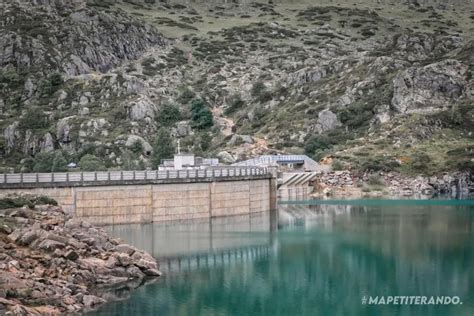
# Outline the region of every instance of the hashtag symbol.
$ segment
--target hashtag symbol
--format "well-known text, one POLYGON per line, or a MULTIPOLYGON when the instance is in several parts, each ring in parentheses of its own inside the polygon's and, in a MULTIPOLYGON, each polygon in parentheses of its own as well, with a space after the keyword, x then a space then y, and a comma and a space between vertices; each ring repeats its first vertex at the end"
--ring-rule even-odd
POLYGON ((362 303, 364 306, 367 302, 367 296, 363 296, 362 299, 362 303))

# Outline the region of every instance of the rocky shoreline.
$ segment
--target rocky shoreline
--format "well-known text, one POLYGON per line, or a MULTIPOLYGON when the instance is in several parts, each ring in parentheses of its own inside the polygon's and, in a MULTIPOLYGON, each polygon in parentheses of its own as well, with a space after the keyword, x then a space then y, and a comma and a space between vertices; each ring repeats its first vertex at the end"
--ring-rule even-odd
POLYGON ((409 177, 393 172, 384 172, 357 174, 345 170, 321 173, 315 185, 315 190, 312 196, 316 198, 331 197, 349 197, 353 198, 368 197, 387 197, 391 198, 404 197, 427 197, 439 194, 455 197, 471 195, 474 187, 474 176, 468 172, 447 173, 439 176, 425 176, 409 177))
POLYGON ((0 209, 0 314, 15 315, 73 314, 92 309, 111 299, 111 290, 117 289, 130 290, 161 275, 157 262, 152 256, 125 243, 121 240, 108 236, 104 230, 93 226, 87 222, 72 218, 50 199, 38 199, 34 197, 9 197, 0 201, 0 208, 14 206, 24 203, 23 207, 0 209), (38 204, 38 201, 45 201, 51 204, 38 204))

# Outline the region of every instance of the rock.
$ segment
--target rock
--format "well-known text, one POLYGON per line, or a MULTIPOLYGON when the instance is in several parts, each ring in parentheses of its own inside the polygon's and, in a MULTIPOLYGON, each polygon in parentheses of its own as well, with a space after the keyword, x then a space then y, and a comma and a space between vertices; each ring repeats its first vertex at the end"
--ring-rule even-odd
POLYGON ((140 259, 139 261, 135 263, 136 266, 143 270, 154 269, 158 269, 158 266, 156 262, 154 261, 144 259, 140 259))
POLYGON ((20 134, 18 130, 19 121, 16 121, 6 127, 3 132, 3 135, 6 141, 7 153, 13 148, 17 145, 18 139, 20 138, 20 134))
POLYGON ((326 68, 322 66, 311 69, 307 68, 301 69, 289 75, 287 80, 288 84, 299 86, 309 83, 313 83, 318 81, 324 78, 329 74, 326 68))
POLYGON ((36 86, 31 78, 28 78, 25 83, 24 86, 25 91, 27 96, 27 98, 31 98, 35 92, 37 87, 36 86))
POLYGON ((67 144, 71 143, 72 139, 71 134, 72 127, 70 123, 70 121, 74 119, 76 117, 74 116, 71 116, 60 119, 57 123, 56 126, 56 136, 59 142, 63 144, 67 144))
POLYGON ((42 241, 38 246, 39 249, 50 251, 54 251, 56 249, 65 247, 65 244, 54 240, 46 239, 42 241))
POLYGON ((225 163, 233 163, 235 162, 235 158, 229 153, 226 151, 222 151, 217 154, 217 158, 218 158, 224 162, 225 163))
POLYGON ((115 253, 116 260, 117 258, 118 265, 125 267, 128 267, 132 262, 130 256, 125 253, 117 253, 116 255, 115 253))
POLYGON ((131 277, 140 279, 144 278, 145 274, 137 267, 132 265, 133 266, 129 266, 126 271, 131 277))
POLYGON ((20 229, 17 229, 12 232, 12 233, 8 235, 8 239, 15 243, 22 237, 23 233, 24 232, 20 229))
POLYGON ((69 238, 65 237, 52 233, 48 233, 45 238, 46 239, 52 240, 65 244, 67 244, 69 240, 69 238))
POLYGON ((9 234, 11 234, 13 230, 12 229, 11 227, 6 224, 2 223, 0 223, 0 233, 9 234))
POLYGON ((116 252, 123 253, 124 253, 130 256, 137 250, 133 247, 129 245, 125 244, 121 244, 116 246, 112 249, 116 251, 116 252))
POLYGON ((110 256, 106 261, 105 266, 110 269, 114 268, 117 265, 119 265, 119 263, 115 256, 110 256))
POLYGON ((136 135, 129 135, 126 141, 125 146, 129 148, 130 148, 137 142, 141 143, 143 149, 143 153, 146 155, 150 155, 152 153, 153 149, 151 145, 141 137, 136 135))
POLYGON ((318 116, 318 120, 316 126, 316 131, 320 134, 326 131, 332 130, 342 125, 335 114, 329 110, 327 109, 320 112, 319 112, 318 116))
POLYGON ((148 117, 149 118, 154 119, 156 110, 156 106, 148 97, 142 96, 141 98, 137 100, 130 103, 129 108, 129 118, 133 121, 138 121, 143 120, 148 117))
POLYGON ((83 304, 87 307, 92 307, 96 305, 101 304, 105 302, 105 300, 99 297, 92 295, 84 295, 84 296, 82 299, 83 304))
POLYGON ((94 118, 85 122, 80 125, 79 137, 83 139, 88 137, 107 136, 108 136, 108 132, 107 129, 112 125, 104 118, 94 118))
POLYGON ((249 135, 242 135, 240 136, 243 142, 249 144, 253 144, 254 142, 253 137, 252 137, 249 135))
POLYGON ((50 133, 46 133, 43 138, 40 144, 40 151, 43 152, 50 152, 54 150, 54 140, 51 134, 50 133))
POLYGON ((79 255, 73 250, 68 250, 64 255, 65 258, 69 260, 72 260, 73 261, 78 259, 79 257, 79 255))
POLYGON ((89 115, 90 111, 88 107, 84 107, 79 110, 79 115, 84 116, 85 116, 89 115))
POLYGON ((83 106, 87 105, 89 103, 89 99, 85 96, 84 95, 80 97, 79 102, 80 105, 83 106))
POLYGON ((159 270, 155 269, 148 269, 143 272, 148 276, 150 276, 157 277, 162 275, 162 274, 159 270))
POLYGON ((31 230, 26 232, 18 239, 17 243, 20 245, 27 246, 29 245, 35 240, 39 237, 39 235, 38 231, 34 230, 31 230))
POLYGON ((177 123, 176 124, 176 132, 177 136, 182 137, 184 137, 189 135, 192 133, 192 129, 190 124, 189 121, 181 121, 177 123))
POLYGON ((393 81, 394 91, 392 101, 392 105, 398 112, 405 113, 433 113, 438 112, 444 109, 462 96, 464 87, 466 84, 466 75, 468 67, 456 60, 444 60, 444 61, 432 64, 422 67, 411 67, 396 76, 393 81))

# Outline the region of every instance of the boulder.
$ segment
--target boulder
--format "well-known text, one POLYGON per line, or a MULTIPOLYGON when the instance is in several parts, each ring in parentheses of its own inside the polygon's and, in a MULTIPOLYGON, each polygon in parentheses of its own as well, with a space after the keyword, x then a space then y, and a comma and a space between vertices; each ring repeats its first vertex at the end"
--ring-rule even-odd
POLYGON ((189 135, 192 133, 192 129, 190 124, 189 121, 181 121, 177 123, 176 124, 176 132, 177 136, 182 137, 184 137, 189 135))
POLYGON ((114 255, 117 260, 117 262, 119 266, 128 267, 132 262, 130 256, 125 253, 118 253, 114 255))
POLYGON ((82 299, 83 304, 87 307, 92 307, 96 305, 101 304, 105 302, 105 300, 99 297, 92 295, 84 295, 82 299))
POLYGON ((121 244, 116 246, 112 249, 115 250, 116 252, 123 253, 124 253, 130 256, 137 250, 133 247, 127 244, 121 244))
POLYGON ((68 250, 64 255, 64 256, 66 259, 74 261, 78 259, 79 257, 78 253, 76 251, 72 250, 68 250))
POLYGON ((318 120, 316 124, 316 131, 320 134, 326 131, 332 130, 342 125, 340 121, 338 119, 336 114, 331 111, 327 109, 320 112, 319 112, 318 116, 318 120))
POLYGON ((26 231, 18 240, 17 243, 20 245, 26 246, 29 245, 35 240, 39 237, 39 235, 38 231, 34 230, 28 230, 30 231, 26 231))
POLYGON ((135 263, 136 266, 143 270, 156 269, 158 269, 158 266, 156 262, 154 261, 144 259, 140 259, 139 261, 135 263))
POLYGON ((56 136, 58 141, 63 144, 67 144, 71 142, 72 141, 71 132, 72 128, 70 120, 71 121, 76 116, 70 116, 61 119, 57 122, 56 127, 56 136))
POLYGON ((54 150, 54 140, 51 134, 52 133, 46 133, 43 138, 40 144, 40 151, 43 152, 50 152, 54 150))
POLYGON ((46 239, 39 243, 38 248, 43 250, 52 251, 59 248, 64 248, 65 246, 65 244, 54 240, 46 239))
POLYGON ((218 158, 224 162, 225 163, 233 163, 235 162, 235 158, 229 153, 226 151, 222 151, 217 154, 217 158, 218 158))
POLYGON ((133 121, 138 121, 143 120, 148 117, 149 118, 153 119, 155 116, 156 109, 156 105, 147 97, 144 96, 139 99, 130 103, 129 106, 129 118, 133 121))
POLYGON ((153 150, 152 146, 145 140, 141 137, 136 135, 129 135, 126 141, 125 146, 129 148, 133 146, 136 142, 140 142, 142 146, 144 154, 149 155, 153 150))

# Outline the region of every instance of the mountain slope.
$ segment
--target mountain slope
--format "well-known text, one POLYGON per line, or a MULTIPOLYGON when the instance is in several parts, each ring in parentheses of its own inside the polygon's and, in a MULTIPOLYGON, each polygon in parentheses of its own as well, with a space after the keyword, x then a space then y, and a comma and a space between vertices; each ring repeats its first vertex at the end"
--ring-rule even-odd
POLYGON ((454 7, 445 4, 421 5, 415 2, 405 4, 339 3, 317 6, 301 1, 225 3, 217 1, 205 4, 170 1, 166 3, 147 1, 78 1, 73 5, 57 2, 32 6, 23 1, 3 4, 5 17, 1 26, 0 52, 2 93, 3 166, 29 170, 37 163, 41 152, 49 152, 66 160, 77 161, 86 154, 94 154, 105 167, 136 168, 150 166, 156 133, 162 126, 190 150, 206 155, 220 153, 228 162, 258 154, 283 152, 306 153, 318 159, 330 155, 339 167, 359 170, 397 170, 408 173, 437 173, 451 170, 472 169, 473 159, 474 94, 473 67, 473 12, 461 3, 454 7))

